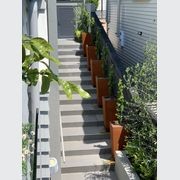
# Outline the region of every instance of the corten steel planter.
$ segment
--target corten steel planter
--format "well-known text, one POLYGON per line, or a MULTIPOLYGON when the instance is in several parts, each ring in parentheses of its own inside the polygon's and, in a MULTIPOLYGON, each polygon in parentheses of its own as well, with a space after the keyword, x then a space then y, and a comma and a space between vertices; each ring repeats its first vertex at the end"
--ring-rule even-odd
POLYGON ((109 96, 108 80, 108 78, 100 77, 98 77, 96 76, 96 89, 97 99, 97 103, 99 107, 102 107, 102 97, 105 96, 109 96))
POLYGON ((82 32, 82 45, 83 51, 83 55, 86 56, 86 45, 88 45, 92 44, 92 38, 90 33, 82 32))
POLYGON ((93 60, 89 63, 91 63, 91 81, 93 86, 95 87, 96 85, 96 76, 99 77, 104 77, 104 75, 102 67, 102 60, 93 60))
POLYGON ((113 123, 115 122, 110 122, 110 133, 111 149, 113 159, 115 156, 115 151, 119 150, 123 150, 125 143, 125 137, 127 134, 123 126, 122 126, 118 124, 113 123))
POLYGON ((91 66, 90 62, 93 60, 96 60, 97 58, 96 51, 96 47, 91 45, 87 45, 89 46, 86 45, 86 54, 88 63, 87 66, 88 64, 88 70, 91 70, 91 66))
POLYGON ((110 126, 110 122, 112 122, 116 120, 116 99, 113 97, 104 97, 103 95, 102 100, 103 113, 104 121, 104 126, 107 132, 108 130, 109 132, 110 126))

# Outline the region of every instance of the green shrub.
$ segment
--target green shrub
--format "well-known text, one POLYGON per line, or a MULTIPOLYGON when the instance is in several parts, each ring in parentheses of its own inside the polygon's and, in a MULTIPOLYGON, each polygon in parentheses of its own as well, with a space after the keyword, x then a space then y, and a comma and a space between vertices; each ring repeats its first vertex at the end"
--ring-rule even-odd
POLYGON ((74 33, 75 41, 80 42, 82 41, 82 31, 77 29, 74 31, 74 33))
POLYGON ((128 137, 126 139, 127 145, 126 143, 125 149, 127 154, 130 159, 133 166, 135 170, 139 175, 141 179, 146 180, 153 180, 157 178, 157 129, 156 125, 152 122, 152 118, 146 107, 147 103, 157 102, 157 65, 156 47, 154 44, 148 43, 145 48, 145 61, 141 64, 139 63, 132 67, 126 69, 126 73, 124 74, 123 79, 119 81, 118 88, 117 111, 116 115, 119 123, 124 125, 128 133, 128 137), (124 95, 125 90, 131 91, 132 98, 129 100, 126 99, 124 95))

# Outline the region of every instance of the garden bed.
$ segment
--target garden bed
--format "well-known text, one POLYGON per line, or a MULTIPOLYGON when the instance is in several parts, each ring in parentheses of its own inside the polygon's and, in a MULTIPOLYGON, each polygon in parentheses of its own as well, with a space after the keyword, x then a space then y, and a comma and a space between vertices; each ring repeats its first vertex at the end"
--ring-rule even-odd
POLYGON ((137 174, 134 170, 128 158, 127 157, 125 152, 123 151, 116 151, 115 156, 115 171, 118 178, 118 180, 140 180, 139 176, 137 174))

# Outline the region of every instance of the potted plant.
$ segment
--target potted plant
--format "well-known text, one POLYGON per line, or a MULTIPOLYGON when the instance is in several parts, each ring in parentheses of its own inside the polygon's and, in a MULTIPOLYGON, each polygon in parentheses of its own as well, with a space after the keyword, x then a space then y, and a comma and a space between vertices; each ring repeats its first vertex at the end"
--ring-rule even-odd
POLYGON ((86 45, 88 44, 92 44, 92 39, 91 35, 88 30, 90 25, 91 27, 94 23, 94 20, 90 15, 89 13, 83 5, 81 5, 79 6, 74 9, 75 17, 74 22, 75 20, 75 32, 74 30, 75 39, 80 39, 80 36, 82 41, 83 55, 86 56, 86 45))
POLYGON ((118 150, 122 150, 124 148, 125 142, 125 137, 127 134, 127 133, 125 129, 124 125, 126 122, 126 120, 124 116, 125 106, 126 102, 124 96, 124 85, 121 79, 120 78, 118 85, 118 92, 117 97, 116 112, 117 110, 116 116, 117 120, 115 121, 111 121, 110 124, 110 136, 112 151, 112 156, 114 159, 115 155, 115 151, 118 150))
POLYGON ((96 41, 96 46, 98 47, 97 50, 97 54, 100 59, 101 57, 101 55, 103 59, 100 61, 102 61, 101 66, 102 64, 102 71, 103 71, 101 75, 103 74, 103 76, 96 76, 96 86, 97 98, 98 106, 102 107, 102 97, 105 96, 109 96, 108 81, 108 62, 107 58, 108 54, 108 51, 107 47, 104 47, 102 53, 102 56, 101 54, 101 44, 98 42, 100 42, 100 38, 101 37, 97 36, 99 40, 96 41))
POLYGON ((92 64, 90 64, 92 60, 93 60, 97 59, 96 52, 96 47, 92 45, 86 45, 86 49, 87 63, 88 70, 91 70, 91 66, 90 65, 92 64))
POLYGON ((109 69, 108 76, 108 81, 109 79, 108 83, 109 91, 110 96, 103 96, 102 99, 103 114, 104 120, 104 126, 107 132, 108 131, 109 131, 110 126, 110 122, 116 120, 116 99, 114 95, 115 81, 115 74, 114 69, 112 64, 109 69))
POLYGON ((95 42, 96 46, 96 51, 97 59, 93 59, 90 61, 91 73, 91 81, 93 86, 95 87, 96 85, 96 76, 100 77, 104 77, 104 73, 103 66, 104 61, 107 59, 108 51, 107 47, 103 47, 102 51, 102 55, 101 54, 101 44, 100 40, 99 31, 97 31, 96 34, 95 42), (101 59, 101 55, 102 57, 102 61, 101 59))

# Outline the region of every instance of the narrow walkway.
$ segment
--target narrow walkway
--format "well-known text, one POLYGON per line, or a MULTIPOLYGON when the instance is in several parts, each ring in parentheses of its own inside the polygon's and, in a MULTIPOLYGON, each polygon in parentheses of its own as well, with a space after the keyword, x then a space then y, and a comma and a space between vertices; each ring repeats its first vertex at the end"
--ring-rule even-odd
POLYGON ((88 91, 91 95, 91 99, 83 99, 77 94, 73 94, 73 100, 68 100, 62 90, 60 90, 60 109, 62 117, 63 127, 65 152, 66 158, 66 162, 61 164, 62 180, 88 180, 92 179, 103 180, 116 180, 116 176, 114 170, 114 162, 111 161, 111 153, 109 137, 109 133, 106 132, 103 125, 103 121, 102 108, 97 107, 96 98, 96 90, 91 84, 91 78, 90 73, 87 69, 87 61, 85 57, 83 57, 82 52, 81 45, 75 42, 71 39, 60 39, 59 42, 59 57, 61 64, 59 70, 59 74, 63 79, 68 80, 75 83, 79 85, 84 89, 88 91))

